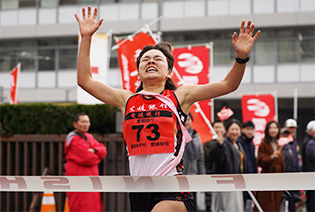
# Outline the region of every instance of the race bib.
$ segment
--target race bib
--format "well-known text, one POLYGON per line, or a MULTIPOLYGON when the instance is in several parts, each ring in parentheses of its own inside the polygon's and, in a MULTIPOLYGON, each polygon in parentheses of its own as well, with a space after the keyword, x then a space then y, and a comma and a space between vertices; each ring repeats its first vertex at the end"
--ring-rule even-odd
POLYGON ((127 145, 128 151, 130 156, 144 154, 170 153, 174 152, 174 122, 173 115, 171 111, 163 110, 156 110, 152 111, 131 112, 125 115, 125 119, 123 123, 123 132, 127 145))

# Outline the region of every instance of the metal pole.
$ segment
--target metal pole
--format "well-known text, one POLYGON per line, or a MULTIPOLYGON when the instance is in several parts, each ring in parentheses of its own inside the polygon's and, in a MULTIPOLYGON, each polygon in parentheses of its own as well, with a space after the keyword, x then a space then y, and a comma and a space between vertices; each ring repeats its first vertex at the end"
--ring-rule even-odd
POLYGON ((279 121, 278 112, 278 97, 277 90, 275 90, 274 93, 275 109, 276 122, 277 121, 279 121))
POLYGON ((247 191, 250 196, 252 199, 257 208, 260 212, 264 212, 263 211, 261 207, 255 197, 251 191, 247 191))
POLYGON ((298 117, 298 91, 296 87, 294 90, 294 100, 293 113, 293 117, 296 121, 298 117))
MULTIPOLYGON (((158 21, 157 24, 157 33, 159 41, 163 40, 162 39, 161 25, 161 21, 158 21)), ((163 4, 163 0, 158 0, 158 17, 161 17, 163 13, 162 9, 163 10, 162 6, 163 4)))

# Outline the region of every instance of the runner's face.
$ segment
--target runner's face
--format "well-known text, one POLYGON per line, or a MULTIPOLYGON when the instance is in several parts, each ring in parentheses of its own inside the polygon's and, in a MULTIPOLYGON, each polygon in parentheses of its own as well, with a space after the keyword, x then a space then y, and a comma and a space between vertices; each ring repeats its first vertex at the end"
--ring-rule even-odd
POLYGON ((154 79, 158 77, 164 80, 165 80, 170 77, 171 77, 171 71, 168 70, 168 64, 167 59, 164 54, 161 51, 154 49, 148 51, 144 54, 140 60, 139 69, 139 76, 142 82, 145 79, 154 79))
POLYGON ((79 133, 83 134, 87 132, 88 132, 90 125, 90 121, 88 116, 86 115, 81 115, 80 117, 79 115, 79 120, 77 122, 73 122, 73 124, 75 128, 79 133))

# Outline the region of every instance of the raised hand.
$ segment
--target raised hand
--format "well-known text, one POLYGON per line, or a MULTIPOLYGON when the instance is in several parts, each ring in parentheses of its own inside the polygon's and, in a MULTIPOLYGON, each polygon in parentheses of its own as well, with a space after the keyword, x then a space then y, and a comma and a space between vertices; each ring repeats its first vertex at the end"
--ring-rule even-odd
POLYGON ((76 13, 75 16, 75 17, 79 24, 80 32, 81 36, 92 36, 100 26, 102 24, 103 20, 104 19, 99 20, 96 24, 95 21, 97 16, 97 12, 98 12, 97 8, 94 9, 93 16, 91 16, 91 8, 92 7, 88 6, 87 11, 87 17, 86 14, 85 8, 82 8, 82 21, 76 13))
POLYGON ((271 159, 278 158, 280 154, 280 150, 277 150, 276 152, 275 150, 271 156, 271 159))
POLYGON ((253 23, 249 20, 245 29, 245 21, 243 20, 240 27, 239 35, 237 37, 237 33, 235 31, 234 34, 232 36, 232 44, 234 47, 236 51, 236 56, 242 59, 244 59, 249 56, 247 55, 249 54, 256 39, 257 39, 261 32, 260 29, 253 37, 255 26, 255 24, 251 24, 253 23))

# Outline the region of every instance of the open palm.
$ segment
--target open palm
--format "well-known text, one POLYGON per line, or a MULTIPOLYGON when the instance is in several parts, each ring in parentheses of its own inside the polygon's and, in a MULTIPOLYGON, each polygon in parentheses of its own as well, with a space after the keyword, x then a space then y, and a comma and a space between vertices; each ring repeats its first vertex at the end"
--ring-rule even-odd
POLYGON ((243 20, 241 24, 240 31, 238 36, 237 38, 237 34, 235 31, 232 37, 232 44, 234 47, 236 51, 236 55, 241 58, 246 58, 250 52, 253 45, 255 41, 258 37, 260 35, 260 31, 259 31, 253 36, 255 25, 250 21, 249 20, 245 29, 245 21, 243 20))
POLYGON ((95 22, 97 15, 97 8, 94 9, 94 12, 92 17, 91 14, 91 7, 89 6, 87 10, 88 10, 88 13, 86 17, 86 13, 85 8, 82 8, 82 21, 76 13, 75 16, 75 17, 79 24, 80 32, 81 36, 92 36, 98 28, 99 28, 103 21, 103 19, 99 20, 96 24, 95 22))

